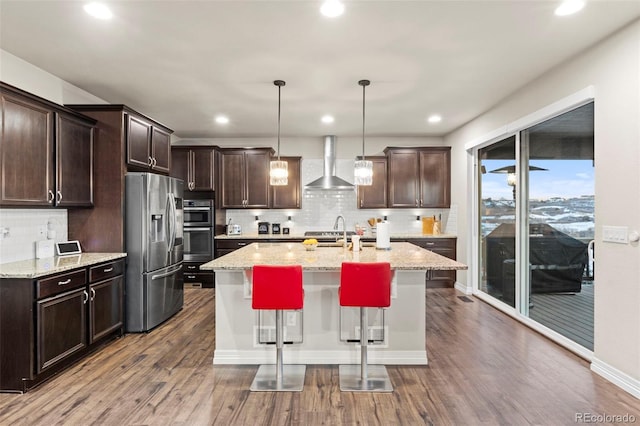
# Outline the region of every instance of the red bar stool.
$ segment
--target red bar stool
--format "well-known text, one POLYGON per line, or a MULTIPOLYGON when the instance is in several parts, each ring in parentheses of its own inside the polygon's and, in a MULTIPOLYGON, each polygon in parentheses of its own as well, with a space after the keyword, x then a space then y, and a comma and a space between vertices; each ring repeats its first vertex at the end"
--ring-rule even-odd
POLYGON ((391 280, 391 273, 390 264, 385 262, 372 263, 342 262, 339 295, 340 306, 360 308, 360 331, 361 361, 360 365, 339 365, 340 391, 392 392, 393 388, 386 369, 384 365, 367 365, 368 334, 367 307, 385 308, 390 306, 391 280))
POLYGON ((283 310, 295 310, 302 309, 304 295, 302 281, 302 269, 300 265, 280 266, 256 265, 253 268, 252 293, 252 308, 258 310, 276 310, 276 364, 261 365, 258 370, 250 388, 251 391, 302 391, 304 382, 306 365, 283 365, 283 310))

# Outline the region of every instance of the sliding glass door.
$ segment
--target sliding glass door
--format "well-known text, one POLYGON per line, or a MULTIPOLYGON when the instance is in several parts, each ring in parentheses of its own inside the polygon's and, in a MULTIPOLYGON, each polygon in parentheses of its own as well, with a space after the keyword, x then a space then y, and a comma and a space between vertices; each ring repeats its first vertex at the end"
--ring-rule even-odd
POLYGON ((519 314, 528 317, 585 348, 593 350, 594 224, 594 155, 593 102, 517 132, 513 135, 478 150, 479 250, 480 258, 479 289, 496 299, 516 309, 519 314))

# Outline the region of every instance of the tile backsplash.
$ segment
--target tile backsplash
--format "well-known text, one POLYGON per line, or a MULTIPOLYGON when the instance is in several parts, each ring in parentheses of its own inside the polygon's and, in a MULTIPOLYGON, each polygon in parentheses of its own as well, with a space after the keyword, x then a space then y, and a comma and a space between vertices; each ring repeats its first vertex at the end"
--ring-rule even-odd
POLYGON ((0 263, 5 263, 35 258, 35 241, 47 239, 47 236, 56 241, 67 241, 68 227, 67 210, 63 209, 0 209, 0 263))
MULTIPOLYGON (((420 234, 422 229, 421 221, 417 220, 417 216, 426 216, 441 215, 443 223, 443 233, 457 235, 457 211, 454 205, 449 209, 357 209, 356 190, 338 190, 310 191, 304 190, 304 184, 308 183, 321 176, 323 160, 305 159, 302 166, 302 180, 303 188, 302 209, 281 210, 241 209, 231 209, 226 211, 226 223, 230 218, 233 223, 242 225, 243 234, 257 234, 258 222, 280 223, 281 227, 289 227, 292 234, 299 234, 305 231, 316 231, 332 230, 337 216, 342 215, 345 219, 347 230, 355 230, 355 224, 364 225, 368 230, 367 219, 373 217, 382 218, 386 215, 390 226, 391 234, 420 234), (291 222, 287 219, 291 215, 291 222), (258 216, 259 220, 254 219, 258 216)), ((336 160, 336 174, 349 182, 353 182, 353 160, 336 160)))

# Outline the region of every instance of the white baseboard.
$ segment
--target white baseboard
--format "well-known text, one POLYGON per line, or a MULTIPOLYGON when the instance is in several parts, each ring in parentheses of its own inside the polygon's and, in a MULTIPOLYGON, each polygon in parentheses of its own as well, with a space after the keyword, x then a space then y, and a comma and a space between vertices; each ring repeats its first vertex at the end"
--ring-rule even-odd
POLYGON ((454 285, 454 288, 459 291, 465 294, 465 295, 469 295, 473 294, 473 288, 462 283, 456 281, 454 285))
POLYGON ((591 364, 591 370, 637 398, 640 399, 640 381, 594 357, 591 364))
MULTIPOLYGON (((288 364, 358 364, 360 360, 360 352, 351 349, 342 351, 296 351, 287 346, 283 351, 283 363, 288 364)), ((247 350, 215 350, 212 364, 221 365, 247 365, 270 364, 275 363, 275 347, 270 346, 270 350, 263 351, 247 350)), ((377 351, 370 346, 368 353, 368 363, 373 364, 396 365, 427 365, 428 361, 426 351, 377 351)))

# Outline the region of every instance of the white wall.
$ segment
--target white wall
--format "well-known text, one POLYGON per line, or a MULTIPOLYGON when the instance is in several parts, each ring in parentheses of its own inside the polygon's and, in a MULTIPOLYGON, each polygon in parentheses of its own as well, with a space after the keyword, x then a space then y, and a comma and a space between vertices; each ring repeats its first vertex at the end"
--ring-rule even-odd
MULTIPOLYGON (((452 168, 459 171, 466 167, 467 155, 464 149, 465 144, 591 85, 595 87, 595 151, 596 235, 595 334, 594 363, 602 365, 629 381, 640 391, 640 252, 638 244, 622 245, 602 242, 602 225, 628 226, 630 230, 640 230, 640 21, 636 21, 606 40, 542 76, 505 100, 501 104, 445 138, 446 144, 452 145, 452 168)), ((467 230, 462 224, 467 223, 473 207, 470 203, 473 188, 468 187, 467 178, 455 178, 452 183, 452 201, 459 205, 459 239, 461 247, 470 240, 467 230)), ((465 251, 457 253, 463 262, 468 258, 465 251)))
MULTIPOLYGON (((0 238, 0 263, 31 259, 35 257, 35 241, 46 239, 39 233, 39 227, 45 226, 55 231, 55 241, 65 241, 67 237, 67 209, 0 209, 0 228, 9 228, 9 236, 0 238)), ((106 103, 105 101, 3 50, 0 50, 0 80, 9 84, 58 104, 73 103, 106 103)))

